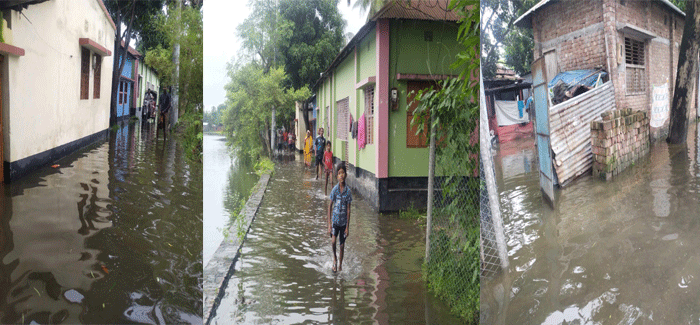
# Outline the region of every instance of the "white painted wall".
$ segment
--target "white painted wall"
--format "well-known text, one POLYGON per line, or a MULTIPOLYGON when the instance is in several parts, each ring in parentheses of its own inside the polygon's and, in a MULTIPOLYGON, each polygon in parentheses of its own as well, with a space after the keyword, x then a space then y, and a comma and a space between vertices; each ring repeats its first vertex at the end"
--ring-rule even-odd
POLYGON ((11 30, 6 30, 5 34, 11 34, 12 45, 25 49, 25 55, 20 57, 7 56, 3 66, 3 96, 4 156, 5 161, 13 162, 102 131, 109 127, 109 111, 111 80, 114 51, 114 28, 102 7, 100 0, 52 0, 28 7, 22 12, 27 18, 15 11, 11 11, 11 30), (81 49, 78 38, 89 38, 111 51, 113 55, 102 57, 100 99, 93 99, 94 70, 90 69, 89 100, 80 100, 81 49))
POLYGON ((139 94, 137 105, 139 107, 143 106, 144 97, 145 95, 147 82, 151 82, 154 91, 159 95, 159 80, 157 75, 155 71, 150 67, 146 65, 142 58, 139 63, 138 74, 142 77, 141 81, 139 85, 139 94))

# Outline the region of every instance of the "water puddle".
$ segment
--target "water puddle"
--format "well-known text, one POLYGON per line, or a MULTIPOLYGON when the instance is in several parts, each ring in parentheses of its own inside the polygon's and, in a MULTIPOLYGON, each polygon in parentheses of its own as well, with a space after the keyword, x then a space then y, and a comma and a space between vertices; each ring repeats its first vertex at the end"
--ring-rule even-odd
POLYGON ((695 279, 700 275, 700 239, 697 235, 700 230, 700 198, 697 194, 700 187, 700 171, 697 126, 691 122, 687 145, 669 146, 662 140, 654 145, 650 154, 608 183, 585 175, 556 193, 557 199, 553 210, 544 204, 539 188, 536 151, 531 138, 501 145, 494 158, 510 266, 509 271, 490 278, 482 278, 481 297, 481 322, 485 324, 653 324, 661 323, 699 324, 700 306, 696 304, 700 287, 695 279))
POLYGON ((127 125, 111 134, 109 141, 94 145, 61 160, 56 168, 46 167, 9 185, 4 185, 4 195, 0 202, 0 323, 142 323, 147 324, 202 323, 202 233, 202 166, 188 161, 179 145, 173 141, 155 140, 155 130, 137 123, 127 125))
POLYGON ((425 230, 414 221, 379 215, 371 210, 368 204, 355 195, 351 212, 351 224, 344 257, 343 270, 337 274, 332 274, 332 255, 326 220, 328 198, 323 192, 323 180, 316 180, 311 169, 306 169, 298 156, 288 156, 278 163, 249 234, 244 244, 234 272, 211 324, 252 323, 288 324, 293 323, 350 324, 375 322, 381 324, 423 323, 428 324, 458 324, 463 322, 450 315, 448 307, 428 292, 421 277, 421 265, 425 250, 425 230))

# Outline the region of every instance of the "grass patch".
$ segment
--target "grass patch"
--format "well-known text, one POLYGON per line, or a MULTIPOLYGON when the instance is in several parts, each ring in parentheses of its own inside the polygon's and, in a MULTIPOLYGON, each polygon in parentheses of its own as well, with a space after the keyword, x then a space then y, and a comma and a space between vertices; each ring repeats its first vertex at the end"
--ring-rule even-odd
POLYGON ((264 174, 271 174, 274 170, 274 164, 270 159, 266 157, 262 157, 254 166, 254 170, 255 172, 258 176, 262 176, 264 174))
POLYGON ((399 211, 398 216, 400 219, 419 220, 426 220, 427 218, 427 211, 425 210, 420 210, 415 208, 413 204, 410 204, 412 205, 408 208, 399 211))
POLYGON ((469 324, 477 324, 479 320, 480 299, 479 230, 478 224, 466 230, 467 238, 465 245, 458 244, 449 233, 451 229, 441 229, 433 233, 431 238, 430 261, 423 264, 423 276, 430 290, 450 305, 452 312, 464 319, 469 324))

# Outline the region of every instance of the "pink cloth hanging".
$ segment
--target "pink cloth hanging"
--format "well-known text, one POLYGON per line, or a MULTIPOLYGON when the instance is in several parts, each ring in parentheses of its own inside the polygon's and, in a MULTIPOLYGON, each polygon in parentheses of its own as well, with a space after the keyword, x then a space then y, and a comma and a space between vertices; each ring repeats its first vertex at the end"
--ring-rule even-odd
POLYGON ((358 145, 359 149, 363 149, 364 148, 366 143, 365 134, 366 123, 365 122, 365 114, 363 113, 358 122, 358 145))

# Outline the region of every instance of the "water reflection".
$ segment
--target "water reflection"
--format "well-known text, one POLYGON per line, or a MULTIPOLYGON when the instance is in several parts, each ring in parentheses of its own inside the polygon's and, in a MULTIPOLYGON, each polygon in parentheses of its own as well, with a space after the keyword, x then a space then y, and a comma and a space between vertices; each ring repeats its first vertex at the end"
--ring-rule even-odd
MULTIPOLYGON (((700 199, 698 195, 700 168, 697 162, 698 136, 696 125, 691 125, 687 145, 669 146, 662 140, 653 146, 650 154, 607 183, 586 175, 557 193, 557 201, 553 209, 543 206, 536 169, 529 173, 505 173, 515 167, 504 168, 501 164, 518 162, 518 151, 496 153, 497 180, 511 266, 508 272, 491 279, 482 279, 482 323, 487 324, 585 324, 616 324, 699 323, 700 309, 696 303, 700 288, 696 279, 700 276, 700 255, 697 250, 700 240, 696 235, 700 229, 697 213, 700 209, 700 199)), ((530 143, 524 142, 516 144, 526 149, 530 143)), ((528 164, 537 166, 536 156, 528 164)))
POLYGON ((416 222, 379 215, 372 211, 367 203, 355 196, 353 203, 350 235, 346 243, 343 271, 336 275, 331 272, 332 257, 325 216, 327 212, 327 197, 323 192, 323 180, 316 180, 313 171, 304 167, 303 162, 287 155, 279 161, 242 250, 223 298, 213 317, 211 324, 251 323, 293 323, 350 324, 371 322, 382 324, 420 323, 433 324, 457 324, 462 322, 449 314, 448 307, 428 293, 421 276, 421 262, 425 252, 424 230, 416 222))
POLYGON ((0 299, 0 323, 148 323, 153 324, 176 323, 201 323, 202 268, 201 263, 201 192, 201 167, 187 162, 181 149, 176 143, 152 139, 148 125, 129 124, 110 134, 109 141, 88 148, 59 161, 57 168, 46 167, 9 185, 5 185, 0 223, 0 299))
MULTIPOLYGON (((259 178, 253 171, 252 167, 238 159, 226 147, 225 137, 216 135, 205 134, 203 143, 204 149, 204 172, 205 194, 203 198, 204 212, 204 263, 206 264, 224 239, 224 234, 230 226, 232 212, 240 210, 241 202, 247 199, 253 187, 257 182, 259 178)), ((226 234, 231 237, 236 234, 226 234)))

